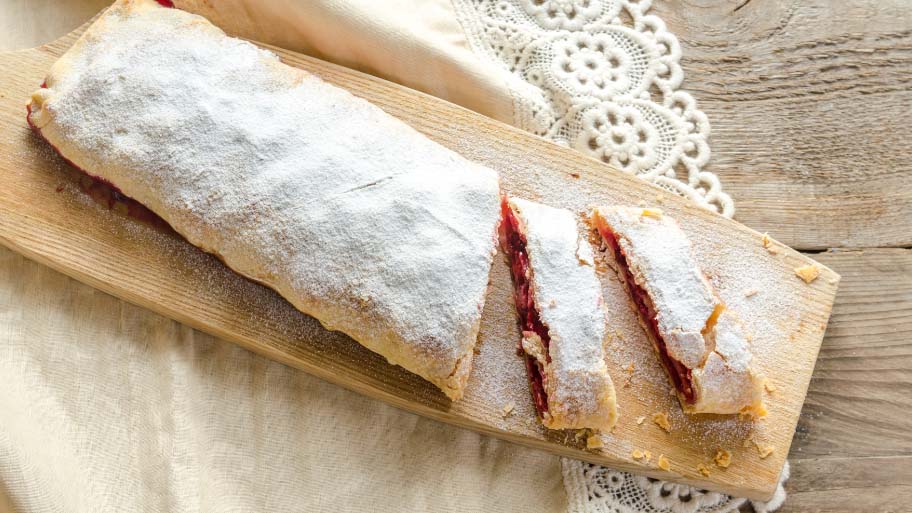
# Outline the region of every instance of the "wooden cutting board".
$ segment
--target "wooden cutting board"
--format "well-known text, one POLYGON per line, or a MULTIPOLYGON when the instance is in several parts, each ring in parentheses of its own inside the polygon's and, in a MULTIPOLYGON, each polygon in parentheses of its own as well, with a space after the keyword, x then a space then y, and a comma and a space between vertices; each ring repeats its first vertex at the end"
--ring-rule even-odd
POLYGON ((33 49, 0 54, 0 243, 99 289, 345 387, 418 414, 553 453, 742 496, 765 500, 772 494, 787 455, 840 278, 822 265, 820 277, 810 285, 795 276, 794 269, 813 261, 775 241, 765 249, 760 234, 578 153, 446 102, 364 74, 270 46, 287 64, 310 71, 379 105, 434 140, 500 172, 507 192, 582 212, 594 204, 651 204, 680 220, 725 303, 738 310, 753 333, 754 357, 771 384, 765 398, 770 415, 758 422, 723 416, 685 416, 673 397, 621 287, 609 269, 600 269, 610 316, 609 367, 617 388, 621 417, 613 432, 600 438, 603 447, 587 448, 587 438, 571 432, 549 432, 536 421, 521 360, 514 351, 518 337, 508 269, 503 256, 495 259, 474 368, 464 399, 453 404, 431 385, 366 350, 344 335, 324 330, 316 321, 298 312, 269 289, 248 282, 170 232, 150 226, 92 200, 79 186, 79 176, 27 129, 24 105, 51 65, 75 41, 82 28, 55 42, 33 49), (724 469, 712 463, 718 448, 732 452, 732 465, 724 469), (651 420, 656 413, 667 413, 672 428, 667 432, 651 420), (636 449, 652 453, 649 460, 631 457, 636 449), (670 471, 658 469, 659 454, 669 461, 670 471), (703 463, 709 475, 697 469, 703 463))

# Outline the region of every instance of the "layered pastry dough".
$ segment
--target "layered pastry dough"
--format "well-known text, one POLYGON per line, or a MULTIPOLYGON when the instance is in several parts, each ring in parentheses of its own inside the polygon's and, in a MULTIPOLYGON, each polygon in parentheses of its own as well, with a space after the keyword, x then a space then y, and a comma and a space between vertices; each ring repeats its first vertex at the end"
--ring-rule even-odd
POLYGON ((552 429, 574 429, 587 428, 609 431, 617 419, 615 391, 605 363, 605 314, 600 285, 595 274, 592 250, 588 242, 579 238, 577 224, 571 212, 516 198, 505 199, 503 204, 504 216, 501 242, 509 257, 514 281, 516 305, 522 331, 521 350, 524 354, 535 405, 544 425, 552 429))
POLYGON ((217 256, 242 275, 272 287, 302 311, 316 317, 329 329, 343 331, 371 350, 438 385, 450 398, 460 398, 471 366, 501 213, 498 175, 438 145, 376 107, 305 72, 282 64, 274 54, 226 35, 199 16, 161 6, 154 0, 119 0, 52 67, 44 86, 32 95, 28 119, 33 128, 75 166, 107 182, 155 212, 193 244, 217 256))
POLYGON ((612 254, 618 276, 625 284, 639 314, 639 318, 676 390, 684 410, 690 413, 741 413, 764 414, 761 399, 762 379, 753 369, 748 335, 736 313, 726 308, 719 299, 696 262, 689 240, 675 221, 655 209, 616 207, 601 207, 594 210, 592 220, 612 254))

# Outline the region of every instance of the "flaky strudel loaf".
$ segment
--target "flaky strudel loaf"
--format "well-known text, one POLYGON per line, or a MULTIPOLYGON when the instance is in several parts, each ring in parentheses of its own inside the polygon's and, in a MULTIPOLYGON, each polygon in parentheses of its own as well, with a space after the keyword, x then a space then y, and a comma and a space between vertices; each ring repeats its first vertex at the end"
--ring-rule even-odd
POLYGON ((744 413, 761 416, 766 412, 761 400, 762 378, 754 367, 749 335, 736 313, 724 305, 698 265, 689 240, 676 221, 656 209, 605 206, 596 208, 592 215, 592 222, 602 236, 611 255, 619 278, 624 282, 642 325, 674 387, 684 410, 689 413, 710 413, 721 414, 744 413))
POLYGON ((282 64, 274 54, 228 36, 201 17, 160 5, 154 0, 118 0, 49 71, 45 86, 33 93, 28 116, 31 126, 67 159, 88 174, 109 182, 156 213, 196 246, 219 257, 236 272, 274 288, 300 310, 316 317, 328 328, 343 331, 373 351, 438 385, 450 398, 460 398, 469 373, 495 246, 500 203, 498 175, 436 144, 378 108, 303 71, 282 64))
POLYGON ((592 249, 589 243, 579 236, 575 217, 572 212, 511 196, 503 201, 504 220, 501 231, 501 244, 509 258, 514 284, 514 297, 522 335, 520 347, 524 356, 535 408, 544 425, 552 429, 576 429, 587 428, 607 432, 614 426, 618 416, 615 390, 605 362, 605 311, 601 287, 596 276, 592 249))

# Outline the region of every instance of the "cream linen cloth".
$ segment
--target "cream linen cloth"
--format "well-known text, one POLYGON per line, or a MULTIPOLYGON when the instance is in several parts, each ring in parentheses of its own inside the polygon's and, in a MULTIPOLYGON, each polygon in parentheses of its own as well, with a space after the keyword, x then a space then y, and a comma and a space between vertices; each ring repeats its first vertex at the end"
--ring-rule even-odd
POLYGON ((412 415, 330 384, 107 295, 0 247, 0 510, 21 512, 324 511, 341 512, 386 511, 557 512, 567 508, 558 458, 412 415))

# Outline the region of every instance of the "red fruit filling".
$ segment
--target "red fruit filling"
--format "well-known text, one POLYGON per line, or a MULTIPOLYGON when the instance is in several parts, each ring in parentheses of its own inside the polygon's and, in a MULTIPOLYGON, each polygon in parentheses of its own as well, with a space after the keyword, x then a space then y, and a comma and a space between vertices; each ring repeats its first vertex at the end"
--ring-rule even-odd
POLYGON ((599 222, 599 232, 611 250, 619 268, 623 273, 628 293, 636 305, 638 312, 651 334, 662 364, 677 390, 683 395, 687 403, 691 404, 695 401, 692 385, 691 370, 668 354, 666 345, 658 329, 657 314, 652 301, 646 291, 637 284, 630 270, 623 250, 619 245, 615 234, 605 225, 599 222))
MULTIPOLYGON (((505 198, 502 202, 502 244, 509 257, 514 286, 514 297, 519 319, 520 328, 524 333, 529 332, 538 334, 547 353, 550 342, 548 331, 542 322, 535 306, 531 288, 531 283, 528 278, 531 274, 528 255, 526 251, 526 240, 519 230, 519 223, 505 198)), ((528 374, 534 403, 539 416, 548 411, 547 396, 543 384, 545 378, 541 364, 533 357, 525 353, 520 342, 518 346, 518 354, 524 358, 528 374)))
POLYGON ((172 8, 174 7, 174 2, 170 0, 156 0, 159 4, 165 7, 172 8))

